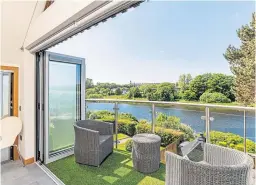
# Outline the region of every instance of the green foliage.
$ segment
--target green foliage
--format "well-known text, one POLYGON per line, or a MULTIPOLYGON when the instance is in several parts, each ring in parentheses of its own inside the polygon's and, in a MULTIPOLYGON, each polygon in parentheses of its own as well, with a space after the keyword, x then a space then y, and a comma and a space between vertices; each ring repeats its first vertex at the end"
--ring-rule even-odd
POLYGON ((189 101, 197 100, 197 96, 196 93, 190 90, 188 90, 184 91, 185 92, 181 95, 182 97, 182 99, 189 101))
POLYGON ((235 149, 243 152, 244 150, 244 145, 243 144, 239 144, 235 146, 235 149))
POLYGON ((137 122, 131 122, 131 120, 127 119, 118 119, 118 132, 123 133, 127 135, 132 136, 136 133, 136 128, 137 122))
POLYGON ((143 123, 138 123, 140 124, 137 124, 136 128, 136 132, 137 134, 142 133, 151 133, 151 125, 143 123))
POLYGON ((183 74, 179 76, 178 85, 180 92, 183 93, 187 90, 189 89, 189 83, 191 82, 192 78, 191 74, 183 74))
MULTIPOLYGON (((118 116, 118 131, 119 133, 123 133, 127 135, 132 136, 135 134, 136 130, 136 126, 138 122, 138 120, 132 114, 124 113, 120 113, 118 116)), ((86 114, 87 118, 92 119, 98 120, 106 122, 115 123, 114 112, 106 111, 107 110, 103 110, 101 111, 89 111, 87 115, 86 114)))
POLYGON ((130 88, 130 89, 128 93, 128 97, 129 99, 138 98, 142 97, 141 93, 138 87, 134 87, 130 88))
MULTIPOLYGON (((175 141, 181 137, 183 137, 184 133, 180 132, 176 130, 168 129, 160 127, 155 127, 155 134, 160 136, 161 138, 161 146, 165 147, 166 146, 170 144, 175 141)), ((148 124, 139 123, 136 127, 137 134, 138 133, 151 133, 151 126, 148 124)))
POLYGON ((103 95, 101 94, 88 94, 87 97, 88 99, 92 99, 93 98, 98 99, 103 98, 103 95))
POLYGON ((188 89, 196 94, 196 99, 198 100, 201 95, 208 89, 207 83, 210 78, 212 74, 211 73, 207 73, 205 74, 196 76, 190 83, 189 87, 190 88, 188 89))
POLYGON ((224 55, 224 56, 229 63, 231 71, 235 76, 235 88, 236 100, 244 105, 248 105, 255 102, 255 52, 256 54, 255 42, 256 16, 253 12, 252 19, 249 25, 242 26, 241 28, 237 30, 237 35, 241 41, 241 45, 239 48, 229 45, 224 55))
POLYGON ((131 152, 132 151, 132 147, 133 143, 132 139, 128 139, 125 143, 125 150, 131 152))
MULTIPOLYGON (((242 151, 244 151, 244 143, 243 145, 244 140, 243 137, 240 136, 232 133, 228 133, 216 131, 211 131, 210 134, 210 139, 212 144, 216 144, 218 145, 227 147, 235 149, 242 151)), ((246 140, 247 148, 247 152, 251 153, 255 153, 255 146, 256 148, 255 142, 252 141, 248 139, 246 140)))
POLYGON ((143 119, 139 120, 139 123, 142 124, 150 124, 146 119, 143 119))
POLYGON ((235 101, 235 98, 233 90, 234 82, 234 77, 232 76, 219 73, 214 73, 209 79, 207 83, 207 91, 210 92, 218 92, 223 94, 232 101, 235 101))
POLYGON ((190 83, 189 87, 189 91, 185 91, 183 94, 183 99, 188 100, 199 100, 199 99, 203 94, 207 92, 214 93, 221 93, 225 95, 228 98, 234 102, 235 98, 233 91, 234 81, 234 77, 229 75, 226 75, 218 73, 207 73, 205 74, 196 76, 190 83))
POLYGON ((161 138, 161 146, 165 147, 166 146, 172 143, 182 137, 184 137, 184 133, 176 130, 163 128, 161 127, 156 127, 155 130, 155 134, 160 136, 161 138))
POLYGON ((201 102, 212 103, 230 103, 231 101, 231 100, 227 98, 224 94, 215 92, 213 93, 206 92, 200 96, 200 100, 201 102))
POLYGON ((121 95, 122 94, 122 90, 118 87, 115 91, 115 95, 121 95))
POLYGON ((190 141, 194 139, 195 139, 194 132, 194 130, 188 125, 182 123, 178 126, 177 130, 178 130, 184 133, 184 139, 190 141))
POLYGON ((87 79, 86 83, 87 89, 86 87, 86 92, 87 98, 102 98, 106 96, 116 95, 120 95, 123 94, 124 91, 128 91, 130 87, 130 85, 128 84, 121 85, 113 83, 98 83, 95 85, 93 85, 92 79, 87 79))
POLYGON ((169 117, 165 114, 161 112, 157 114, 156 119, 157 122, 163 122, 167 120, 168 118, 169 117))
POLYGON ((153 101, 174 101, 175 97, 175 84, 166 82, 163 83, 159 84, 158 84, 155 89, 151 90, 149 94, 148 92, 147 95, 148 100, 153 101))
POLYGON ((173 83, 166 83, 168 82, 159 84, 158 88, 157 89, 158 99, 160 101, 172 101, 174 100, 174 96, 175 86, 173 83))
POLYGON ((175 116, 168 116, 165 114, 161 113, 160 112, 156 118, 157 124, 155 124, 159 127, 167 128, 168 129, 172 129, 180 131, 184 133, 184 139, 189 140, 194 139, 194 130, 189 126, 185 124, 182 124, 180 118, 179 118, 175 116))
POLYGON ((155 92, 156 92, 157 89, 157 85, 155 84, 144 84, 140 86, 139 89, 142 94, 142 97, 147 98, 149 97, 147 96, 149 96, 155 92))

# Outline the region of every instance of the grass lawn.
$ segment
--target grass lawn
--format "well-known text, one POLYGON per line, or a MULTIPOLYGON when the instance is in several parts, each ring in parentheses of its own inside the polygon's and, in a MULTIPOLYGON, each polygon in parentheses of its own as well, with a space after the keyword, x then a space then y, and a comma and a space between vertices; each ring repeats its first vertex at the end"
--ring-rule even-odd
MULTIPOLYGON (((118 140, 120 140, 128 138, 129 136, 126 135, 122 133, 118 133, 118 140)), ((113 138, 115 142, 115 137, 116 139, 115 134, 113 137, 113 138)))
POLYGON ((46 166, 59 178, 67 185, 165 185, 165 165, 163 164, 160 165, 160 169, 154 173, 145 175, 133 169, 131 154, 130 152, 124 151, 124 145, 119 145, 109 157, 102 163, 100 167, 94 167, 90 166, 82 165, 76 163, 73 155, 57 161, 51 163, 46 166))

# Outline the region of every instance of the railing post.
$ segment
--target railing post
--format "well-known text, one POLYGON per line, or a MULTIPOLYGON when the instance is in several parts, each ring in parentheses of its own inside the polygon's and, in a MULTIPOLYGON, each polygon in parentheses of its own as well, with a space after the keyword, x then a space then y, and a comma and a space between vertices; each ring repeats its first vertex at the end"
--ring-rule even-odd
POLYGON ((244 152, 246 153, 247 148, 246 141, 246 134, 247 136, 246 129, 246 110, 244 110, 244 152))
POLYGON ((116 141, 115 144, 117 149, 118 145, 118 102, 115 102, 114 108, 115 114, 115 137, 116 141))
POLYGON ((206 142, 209 143, 210 143, 210 118, 209 107, 205 107, 205 119, 206 123, 205 121, 206 125, 206 142))
POLYGON ((154 102, 152 105, 152 130, 151 128, 153 134, 155 131, 156 115, 155 106, 154 102))

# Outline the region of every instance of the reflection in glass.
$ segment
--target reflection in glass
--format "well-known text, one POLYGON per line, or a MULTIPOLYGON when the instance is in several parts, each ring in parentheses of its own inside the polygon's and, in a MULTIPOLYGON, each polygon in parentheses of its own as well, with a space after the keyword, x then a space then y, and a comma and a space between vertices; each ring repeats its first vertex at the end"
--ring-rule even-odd
POLYGON ((65 63, 50 61, 49 64, 49 153, 72 146, 74 143, 74 134, 73 123, 80 118, 81 113, 80 108, 80 87, 81 83, 80 74, 81 72, 80 65, 77 64, 65 63))
POLYGON ((10 92, 11 88, 10 86, 11 86, 10 80, 11 80, 10 76, 11 78, 10 74, 4 74, 3 77, 3 116, 9 115, 10 113, 10 94, 11 96, 10 92))

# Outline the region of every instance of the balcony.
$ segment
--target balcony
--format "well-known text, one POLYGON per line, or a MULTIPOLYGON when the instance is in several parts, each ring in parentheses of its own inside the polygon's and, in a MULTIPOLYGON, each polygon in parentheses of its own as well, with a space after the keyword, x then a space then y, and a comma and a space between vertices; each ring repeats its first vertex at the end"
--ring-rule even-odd
MULTIPOLYGON (((182 121, 186 118, 186 114, 190 115, 190 122, 185 123, 193 130, 193 135, 186 134, 182 136, 183 140, 192 141, 200 132, 205 134, 207 142, 240 150, 254 156, 255 148, 254 137, 255 124, 253 120, 254 116, 254 108, 203 104, 178 103, 172 102, 154 102, 126 100, 115 100, 87 99, 86 104, 87 118, 92 119, 101 119, 101 120, 114 123, 115 127, 114 144, 115 148, 113 153, 98 167, 94 167, 85 165, 77 164, 73 155, 67 157, 50 163, 46 165, 50 173, 54 173, 53 178, 62 183, 69 185, 92 184, 103 185, 107 184, 120 185, 124 184, 139 185, 161 185, 165 184, 166 167, 165 165, 164 156, 162 156, 159 171, 149 174, 144 174, 137 171, 133 168, 131 153, 127 148, 127 141, 136 133, 144 132, 155 133, 159 135, 158 130, 160 129, 159 120, 159 116, 163 111, 167 116, 179 115, 182 121), (125 117, 134 120, 137 130, 128 129, 128 131, 120 128, 125 124, 130 124, 125 121, 125 117), (232 136, 241 140, 237 145, 233 145, 232 140, 232 136), (223 126, 223 121, 231 120, 234 123, 223 126), (144 124, 144 130, 139 130, 140 124, 144 124), (104 114, 108 116, 99 117, 104 114), (253 142, 253 148, 251 145, 253 142)), ((178 153, 180 140, 172 135, 172 139, 166 141, 161 143, 161 154, 167 151, 178 153)), ((53 148, 61 144, 60 140, 52 135, 53 148)), ((179 132, 183 132, 187 130, 180 128, 174 127, 169 129, 179 132)), ((251 185, 253 184, 255 175, 251 175, 251 185)), ((163 129, 161 132, 165 132, 163 129)))

